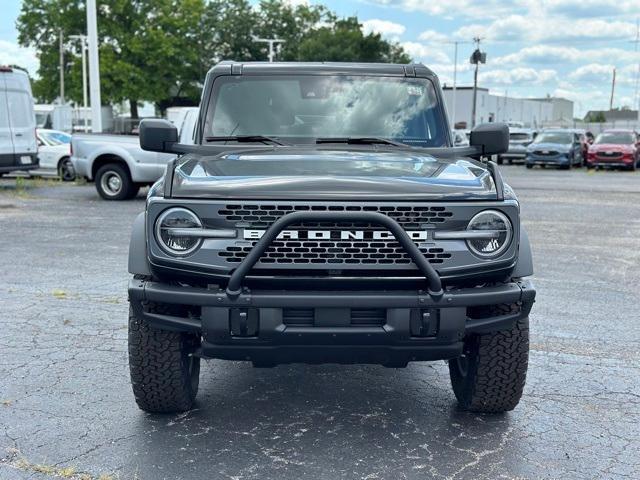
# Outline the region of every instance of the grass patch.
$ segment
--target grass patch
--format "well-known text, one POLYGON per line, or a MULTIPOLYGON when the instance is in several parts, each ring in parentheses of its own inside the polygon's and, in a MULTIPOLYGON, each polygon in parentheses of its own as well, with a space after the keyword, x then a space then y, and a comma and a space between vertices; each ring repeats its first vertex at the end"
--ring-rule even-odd
POLYGON ((59 467, 54 465, 33 463, 24 458, 20 458, 10 464, 15 468, 22 471, 42 474, 54 478, 59 478, 73 480, 117 480, 116 476, 109 474, 101 474, 96 476, 83 472, 79 472, 76 468, 71 466, 59 467))
POLYGON ((58 289, 54 289, 52 292, 53 296, 58 299, 64 299, 68 298, 67 294, 64 290, 58 289))

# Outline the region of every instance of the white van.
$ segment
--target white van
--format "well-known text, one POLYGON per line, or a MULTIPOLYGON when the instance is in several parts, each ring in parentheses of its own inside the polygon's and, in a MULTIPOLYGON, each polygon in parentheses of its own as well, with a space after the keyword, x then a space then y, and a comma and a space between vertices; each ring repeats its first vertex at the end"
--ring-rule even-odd
POLYGON ((22 71, 8 67, 0 66, 0 175, 12 171, 34 169, 38 167, 36 130, 34 107, 30 83, 27 74, 22 71))

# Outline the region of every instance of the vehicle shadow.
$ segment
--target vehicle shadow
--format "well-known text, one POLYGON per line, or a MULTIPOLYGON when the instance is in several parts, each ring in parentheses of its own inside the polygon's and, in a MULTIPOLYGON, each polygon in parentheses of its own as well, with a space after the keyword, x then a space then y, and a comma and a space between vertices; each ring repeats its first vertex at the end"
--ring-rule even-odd
POLYGON ((485 417, 458 411, 449 383, 448 370, 444 363, 410 365, 407 369, 387 369, 376 366, 301 365, 281 366, 271 369, 254 369, 247 364, 212 361, 204 366, 197 406, 193 411, 173 416, 141 415, 137 427, 143 431, 147 447, 136 452, 136 473, 139 478, 158 478, 158 467, 166 478, 189 478, 208 472, 211 478, 362 478, 374 474, 371 478, 424 478, 427 471, 433 477, 449 477, 466 464, 476 462, 484 451, 494 445, 505 445, 511 430, 510 415, 485 417))

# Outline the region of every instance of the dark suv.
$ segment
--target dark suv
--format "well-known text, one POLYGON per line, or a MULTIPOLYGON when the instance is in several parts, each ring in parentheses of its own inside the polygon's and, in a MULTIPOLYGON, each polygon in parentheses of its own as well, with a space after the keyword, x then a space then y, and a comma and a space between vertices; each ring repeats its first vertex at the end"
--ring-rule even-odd
POLYGON ((168 165, 166 174, 149 192, 145 211, 134 223, 129 256, 130 286, 129 354, 133 389, 139 408, 156 413, 191 409, 197 390, 201 358, 251 361, 255 367, 270 367, 283 363, 373 363, 402 368, 412 361, 448 360, 452 387, 462 408, 482 412, 501 412, 515 408, 524 388, 528 357, 528 316, 536 293, 527 277, 533 274, 530 245, 519 218, 519 203, 512 189, 503 182, 497 166, 486 158, 507 151, 509 138, 507 125, 480 125, 470 133, 470 146, 454 148, 437 77, 423 65, 304 63, 222 63, 207 73, 194 145, 180 145, 175 127, 163 120, 144 120, 139 128, 142 149, 183 155, 168 165))

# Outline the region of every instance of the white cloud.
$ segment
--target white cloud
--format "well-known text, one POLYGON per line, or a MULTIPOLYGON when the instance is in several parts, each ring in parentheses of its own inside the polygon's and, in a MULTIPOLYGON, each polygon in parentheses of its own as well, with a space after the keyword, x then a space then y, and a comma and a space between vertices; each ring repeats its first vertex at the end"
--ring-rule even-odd
POLYGON ((454 36, 462 38, 482 37, 488 41, 525 41, 543 43, 566 42, 592 40, 629 39, 635 36, 637 27, 634 22, 624 21, 610 21, 598 18, 594 19, 576 19, 567 17, 530 14, 528 15, 511 15, 497 19, 488 24, 477 24, 465 25, 454 32, 454 36))
POLYGON ((577 68, 568 75, 568 78, 573 81, 587 82, 600 84, 608 79, 610 81, 612 77, 615 66, 608 64, 591 63, 577 68))
POLYGON ((473 18, 495 18, 506 15, 515 11, 520 12, 524 12, 523 6, 525 0, 517 0, 512 3, 508 3, 503 0, 364 0, 375 5, 401 9, 410 12, 418 12, 450 18, 458 18, 462 16, 473 18))
POLYGON ((557 71, 552 69, 544 69, 540 70, 531 68, 522 67, 507 70, 503 69, 497 69, 480 71, 479 76, 479 81, 484 86, 507 85, 538 85, 557 81, 558 76, 557 71))
POLYGON ((439 48, 417 42, 402 42, 401 45, 406 52, 412 57, 414 61, 423 62, 430 67, 434 63, 450 63, 452 62, 448 55, 441 50, 439 48))
POLYGON ((632 51, 619 48, 599 48, 581 49, 576 47, 539 44, 523 48, 516 52, 492 59, 492 64, 501 65, 533 64, 546 65, 574 63, 583 63, 586 61, 608 61, 613 59, 618 63, 632 63, 637 61, 639 55, 632 51))
POLYGON ((0 40, 0 64, 7 65, 17 65, 27 69, 29 73, 32 77, 36 75, 38 69, 39 63, 34 50, 31 48, 20 47, 15 43, 3 40, 0 40))
MULTIPOLYGON (((605 14, 610 17, 627 14, 637 14, 638 10, 638 5, 637 0, 546 0, 544 3, 545 11, 549 14, 554 15, 566 15, 574 18, 579 17, 599 17, 605 14)), ((539 2, 539 0, 530 0, 533 2, 539 2)))
POLYGON ((421 40, 426 42, 441 43, 445 42, 449 40, 448 36, 434 30, 426 30, 421 33, 418 38, 421 40))
POLYGON ((371 19, 362 22, 364 34, 374 33, 378 33, 386 37, 397 39, 404 33, 406 29, 403 25, 386 20, 376 19, 371 19))

